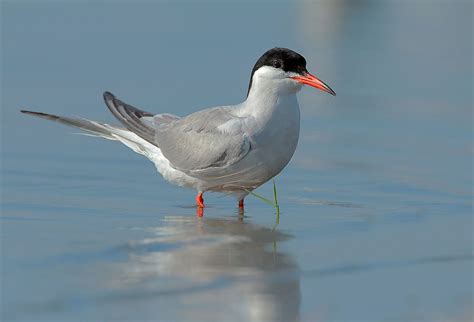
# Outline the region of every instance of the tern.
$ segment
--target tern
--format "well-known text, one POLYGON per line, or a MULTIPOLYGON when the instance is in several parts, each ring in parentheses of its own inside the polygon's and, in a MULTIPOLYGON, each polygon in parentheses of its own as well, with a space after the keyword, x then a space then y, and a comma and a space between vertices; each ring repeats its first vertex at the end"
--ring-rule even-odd
POLYGON ((123 126, 111 125, 81 118, 63 117, 45 113, 21 110, 21 112, 79 128, 93 135, 121 142, 134 151, 150 159, 164 179, 179 186, 189 187, 197 190, 196 203, 201 210, 204 206, 203 193, 209 191, 226 193, 236 197, 241 208, 248 193, 277 175, 288 164, 294 153, 298 143, 300 128, 300 110, 296 95, 305 84, 333 95, 337 95, 328 85, 307 71, 305 58, 294 51, 284 48, 273 48, 264 53, 257 61, 252 70, 246 99, 241 104, 208 108, 183 117, 170 114, 154 114, 134 107, 117 98, 110 91, 103 94, 105 103, 113 115, 121 122, 123 126))

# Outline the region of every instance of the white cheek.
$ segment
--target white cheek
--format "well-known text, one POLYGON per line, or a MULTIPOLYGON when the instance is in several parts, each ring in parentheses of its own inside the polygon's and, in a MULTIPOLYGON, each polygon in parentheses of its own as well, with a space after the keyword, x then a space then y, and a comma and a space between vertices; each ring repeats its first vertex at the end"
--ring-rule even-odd
POLYGON ((261 93, 270 92, 277 92, 281 94, 286 95, 293 94, 301 90, 302 85, 290 77, 297 76, 299 74, 292 72, 286 72, 280 69, 268 66, 263 66, 254 73, 252 83, 252 87, 257 90, 261 93))
POLYGON ((296 81, 290 78, 286 78, 280 81, 280 86, 279 86, 281 91, 286 94, 292 94, 297 92, 301 90, 303 86, 303 85, 296 81))
POLYGON ((285 74, 286 74, 283 70, 268 66, 262 66, 255 72, 253 77, 255 78, 276 79, 281 79, 285 78, 285 74))

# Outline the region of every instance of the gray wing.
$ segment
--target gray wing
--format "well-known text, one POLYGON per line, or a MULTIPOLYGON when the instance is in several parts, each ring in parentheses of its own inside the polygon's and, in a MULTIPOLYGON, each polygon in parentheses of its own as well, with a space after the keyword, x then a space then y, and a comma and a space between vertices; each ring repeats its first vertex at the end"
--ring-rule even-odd
POLYGON ((219 127, 227 122, 239 122, 238 118, 230 113, 229 108, 221 107, 217 107, 197 112, 187 116, 165 124, 161 123, 155 127, 156 134, 155 139, 164 156, 169 160, 172 166, 187 173, 197 170, 212 168, 216 168, 228 166, 237 162, 247 155, 251 148, 250 142, 243 132, 237 128, 230 131, 225 131, 219 128, 219 127))
POLYGON ((108 92, 104 92, 103 96, 106 104, 109 109, 112 113, 126 128, 152 144, 157 145, 154 139, 156 134, 155 129, 144 121, 145 118, 153 117, 153 114, 139 109, 132 106, 116 98, 112 93, 108 92))
POLYGON ((238 118, 229 113, 229 108, 219 107, 200 111, 181 118, 171 114, 161 114, 155 115, 132 106, 118 99, 109 92, 104 92, 104 100, 110 111, 126 128, 152 144, 158 147, 173 167, 188 173, 197 170, 222 167, 233 164, 243 158, 250 150, 250 142, 240 130, 226 131, 220 130, 218 127, 230 121, 238 121, 238 118))

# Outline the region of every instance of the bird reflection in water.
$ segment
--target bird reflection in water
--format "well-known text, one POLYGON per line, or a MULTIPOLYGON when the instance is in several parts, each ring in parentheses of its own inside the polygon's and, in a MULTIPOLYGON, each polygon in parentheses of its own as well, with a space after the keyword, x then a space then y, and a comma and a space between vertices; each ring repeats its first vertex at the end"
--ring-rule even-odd
POLYGON ((118 274, 114 279, 114 286, 120 288, 149 289, 156 290, 171 289, 166 296, 176 296, 179 308, 168 308, 179 310, 182 319, 229 321, 299 321, 300 291, 299 266, 289 255, 277 250, 278 242, 286 240, 291 236, 276 231, 245 222, 241 213, 237 219, 196 218, 173 216, 165 218, 163 225, 149 229, 153 236, 129 243, 128 261, 120 265, 118 274))

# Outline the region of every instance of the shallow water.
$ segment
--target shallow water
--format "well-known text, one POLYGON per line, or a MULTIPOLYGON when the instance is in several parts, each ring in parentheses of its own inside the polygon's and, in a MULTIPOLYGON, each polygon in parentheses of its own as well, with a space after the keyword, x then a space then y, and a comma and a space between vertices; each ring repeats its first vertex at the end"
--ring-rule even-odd
MULTIPOLYGON (((263 321, 395 320, 400 321, 471 320, 473 316, 472 177, 472 2, 456 2, 363 2, 341 1, 264 4, 177 4, 153 2, 111 4, 2 3, 2 123, 1 301, 2 321, 58 320, 263 321), (34 110, 114 122, 101 101, 101 91, 108 90, 146 110, 183 115, 207 106, 240 102, 245 93, 251 66, 262 51, 277 45, 296 49, 308 58, 308 69, 328 83, 339 94, 335 98, 306 88, 299 96, 303 119, 299 147, 291 163, 276 179, 281 207, 280 223, 274 231, 275 210, 250 196, 242 215, 231 198, 207 193, 205 217, 196 218, 193 191, 169 185, 156 173, 152 164, 117 143, 71 134, 78 131, 21 115, 17 111, 26 106, 34 110)), ((271 197, 270 184, 257 191, 271 197)))

